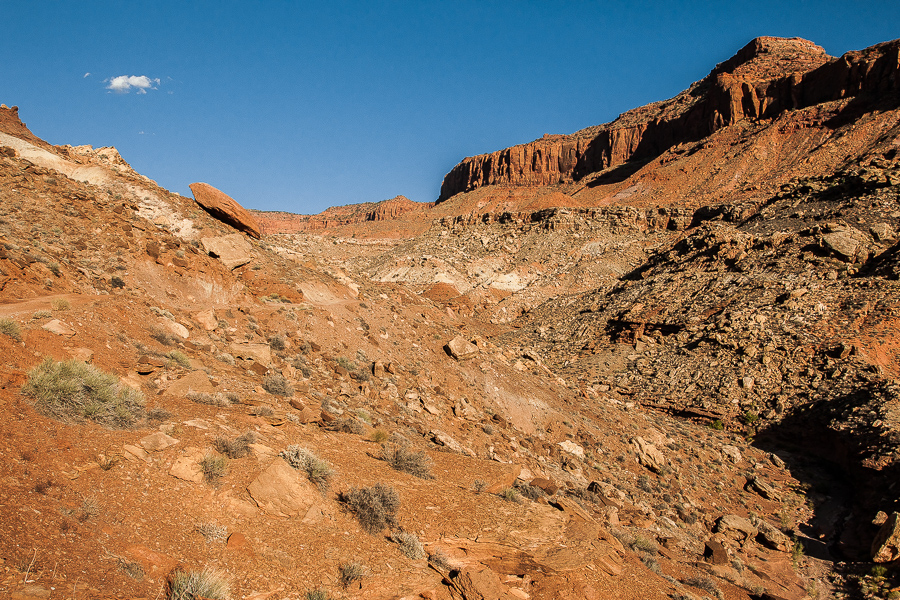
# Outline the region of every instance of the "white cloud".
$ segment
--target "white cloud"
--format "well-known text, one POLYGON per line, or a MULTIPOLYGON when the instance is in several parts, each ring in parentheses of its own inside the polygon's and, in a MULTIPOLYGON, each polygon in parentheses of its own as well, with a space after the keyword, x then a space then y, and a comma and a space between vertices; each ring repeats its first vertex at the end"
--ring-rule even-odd
POLYGON ((84 78, 86 78, 90 76, 91 74, 90 72, 86 72, 83 77, 84 78))
POLYGON ((129 76, 123 75, 104 80, 108 82, 107 89, 117 93, 129 93, 132 89, 136 89, 138 94, 146 94, 148 89, 156 89, 160 82, 160 78, 152 79, 146 76, 129 76))

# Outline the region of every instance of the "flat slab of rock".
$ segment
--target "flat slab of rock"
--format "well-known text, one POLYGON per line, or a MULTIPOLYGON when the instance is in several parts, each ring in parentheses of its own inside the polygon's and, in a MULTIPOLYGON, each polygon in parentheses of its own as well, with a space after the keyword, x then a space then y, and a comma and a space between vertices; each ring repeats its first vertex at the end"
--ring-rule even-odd
POLYGON ((268 344, 256 343, 232 343, 230 346, 230 354, 236 358, 247 360, 251 360, 265 366, 270 364, 272 360, 271 349, 268 344))
POLYGON ((204 393, 215 393, 215 389, 209 379, 208 375, 203 371, 198 370, 189 373, 171 384, 166 390, 166 394, 176 396, 186 396, 189 392, 204 393))
POLYGON ((230 235, 215 237, 205 237, 201 239, 201 244, 205 252, 211 256, 220 260, 227 268, 232 270, 248 263, 252 260, 252 248, 248 241, 240 234, 236 233, 230 235))
POLYGON ((261 238, 261 230, 259 224, 250 212, 245 209, 231 197, 210 185, 202 182, 198 182, 189 185, 197 203, 215 218, 257 239, 261 238))
POLYGON ((195 448, 188 448, 183 456, 178 457, 170 469, 169 474, 179 479, 199 483, 203 481, 204 475, 200 463, 203 458, 203 454, 202 450, 195 448))
POLYGON ((457 360, 465 360, 476 356, 479 352, 478 347, 461 336, 457 336, 448 342, 444 348, 451 356, 457 360))
POLYGON ((42 325, 42 329, 58 335, 69 337, 74 336, 77 332, 56 318, 42 325))
POLYGON ((248 486, 248 491, 253 499, 261 509, 270 514, 283 517, 305 515, 320 497, 318 491, 295 470, 279 457, 248 486))
POLYGON ((179 443, 179 440, 167 435, 163 432, 159 431, 145 437, 140 440, 140 444, 146 451, 153 452, 158 452, 179 443))

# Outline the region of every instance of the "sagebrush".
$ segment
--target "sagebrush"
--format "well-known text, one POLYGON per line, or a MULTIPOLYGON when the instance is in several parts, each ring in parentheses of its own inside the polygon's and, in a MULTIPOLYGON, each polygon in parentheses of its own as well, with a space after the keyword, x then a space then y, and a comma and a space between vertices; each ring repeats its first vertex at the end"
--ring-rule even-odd
POLYGON ((399 496, 394 488, 377 482, 374 486, 362 488, 352 488, 343 498, 350 511, 354 513, 364 530, 373 534, 379 533, 386 527, 392 527, 397 524, 396 513, 400 505, 399 496))
POLYGON ((168 583, 168 600, 196 600, 200 598, 205 598, 211 600, 227 600, 231 588, 221 572, 213 569, 205 569, 201 571, 187 571, 179 570, 174 572, 168 583))
POLYGON ((388 445, 386 444, 382 446, 382 457, 394 470, 402 471, 423 479, 432 479, 431 468, 432 464, 430 458, 423 452, 414 452, 404 445, 388 445))
POLYGON ((327 492, 332 477, 334 473, 333 469, 330 463, 320 458, 311 451, 298 445, 290 445, 283 451, 280 454, 291 467, 305 472, 309 480, 318 487, 323 494, 327 492))
POLYGON ((121 383, 118 378, 93 366, 77 360, 58 361, 48 358, 29 371, 27 383, 22 387, 22 393, 34 399, 36 409, 47 415, 64 421, 86 419, 114 428, 125 428, 133 425, 144 416, 144 394, 121 383))

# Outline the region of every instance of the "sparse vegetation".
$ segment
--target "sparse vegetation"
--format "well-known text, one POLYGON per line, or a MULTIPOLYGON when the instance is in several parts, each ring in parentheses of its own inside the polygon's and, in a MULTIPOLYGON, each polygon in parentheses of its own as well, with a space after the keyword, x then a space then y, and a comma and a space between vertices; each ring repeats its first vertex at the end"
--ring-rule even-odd
POLYGON ((8 318, 2 318, 0 321, 0 333, 17 341, 21 341, 21 330, 17 322, 8 318))
POLYGON ((386 442, 389 436, 386 432, 380 429, 376 429, 372 431, 370 438, 372 441, 381 444, 386 442))
POLYGON ((150 332, 150 337, 165 346, 172 346, 176 344, 177 338, 172 334, 161 329, 155 328, 150 332))
POLYGON ((703 576, 692 576, 682 580, 683 584, 700 589, 712 595, 718 599, 721 600, 725 597, 722 592, 711 578, 703 576))
POLYGON ((277 352, 284 351, 287 347, 286 338, 281 334, 272 335, 268 340, 269 345, 271 349, 277 352))
POLYGON ((718 419, 712 421, 709 425, 710 428, 717 431, 721 431, 724 430, 724 425, 722 421, 718 419))
POLYGON ((49 416, 65 421, 75 419, 88 419, 112 428, 123 428, 131 426, 144 416, 144 397, 142 393, 123 384, 114 376, 106 373, 91 365, 75 360, 58 362, 48 358, 29 371, 28 381, 22 389, 22 393, 34 399, 36 409, 49 416))
POLYGON ((42 309, 44 310, 39 310, 35 312, 32 316, 32 320, 38 320, 48 318, 52 318, 53 314, 50 310, 42 309))
POLYGON ((354 583, 363 579, 368 573, 368 571, 364 565, 356 560, 339 567, 340 580, 343 587, 347 588, 354 583))
POLYGON ((178 350, 173 350, 166 354, 167 358, 173 361, 180 366, 187 369, 191 367, 190 360, 188 356, 182 352, 178 350))
POLYGON ((57 311, 67 311, 71 309, 71 305, 69 301, 63 298, 56 298, 51 301, 51 306, 52 310, 57 311))
POLYGON ((201 523, 196 526, 196 531, 202 536, 203 536, 207 543, 224 543, 227 538, 227 527, 213 523, 201 523))
POLYGON ((184 396, 189 400, 198 404, 203 404, 207 405, 225 407, 229 406, 233 403, 228 394, 220 393, 211 394, 204 392, 198 392, 190 391, 184 396))
POLYGON ((59 277, 60 277, 61 273, 59 264, 56 262, 52 262, 47 265, 48 268, 54 276, 59 277))
POLYGON ((216 355, 216 360, 227 364, 233 366, 235 363, 235 359, 231 354, 225 353, 221 353, 216 355))
POLYGON ((428 562, 439 570, 442 571, 448 571, 452 569, 452 567, 446 554, 442 550, 438 550, 428 555, 428 562))
POLYGON ((223 456, 211 453, 206 455, 200 464, 206 482, 212 486, 217 487, 227 472, 228 468, 227 459, 223 456))
POLYGON ((515 488, 505 488, 505 489, 501 491, 500 496, 505 500, 509 502, 518 503, 521 501, 521 497, 515 488))
POLYGON ((263 388, 271 394, 279 396, 293 396, 294 391, 288 380, 281 375, 276 373, 265 376, 263 383, 263 388))
POLYGON ((473 483, 473 488, 476 493, 480 493, 484 491, 487 487, 487 482, 477 479, 473 483))
POLYGON ((117 566, 126 576, 137 581, 141 581, 145 577, 145 572, 141 564, 135 561, 127 561, 120 557, 117 560, 117 566))
POLYGON ((418 560, 426 557, 424 549, 420 541, 416 535, 409 532, 401 531, 392 533, 391 540, 399 545, 404 555, 411 559, 418 560))
POLYGON ((414 452, 404 445, 390 445, 384 444, 382 447, 382 457, 390 466, 396 470, 408 473, 422 479, 432 479, 431 468, 431 459, 423 452, 414 452))
POLYGON ((380 533, 385 527, 396 525, 396 512, 399 508, 400 502, 398 494, 394 488, 377 482, 374 486, 362 488, 353 488, 346 494, 342 498, 350 511, 354 513, 364 530, 372 534, 380 533))
POLYGON ((329 595, 324 589, 317 588, 313 590, 308 590, 305 595, 305 600, 329 600, 329 595))
POLYGON ((255 442, 257 438, 256 432, 249 431, 242 435, 231 439, 224 437, 218 437, 214 440, 213 447, 220 453, 231 459, 235 459, 244 457, 252 452, 249 445, 255 442))
POLYGON ((318 487, 321 493, 325 494, 329 487, 330 481, 334 474, 332 466, 326 461, 318 457, 312 452, 307 449, 297 445, 291 445, 279 454, 294 468, 305 472, 309 480, 318 487))
POLYGON ((167 596, 168 600, 198 600, 202 598, 212 600, 226 600, 230 593, 230 587, 221 572, 211 569, 205 569, 201 571, 187 571, 179 570, 174 572, 168 583, 167 596))

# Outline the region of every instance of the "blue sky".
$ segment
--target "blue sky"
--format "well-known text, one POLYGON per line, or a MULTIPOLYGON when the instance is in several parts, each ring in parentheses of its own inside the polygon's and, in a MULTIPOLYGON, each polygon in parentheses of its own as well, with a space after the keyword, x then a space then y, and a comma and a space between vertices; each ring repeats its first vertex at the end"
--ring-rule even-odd
POLYGON ((190 196, 189 183, 204 180, 251 208, 313 214, 333 205, 382 200, 401 194, 419 202, 436 200, 444 174, 463 158, 532 140, 546 133, 567 133, 613 119, 624 110, 676 95, 759 34, 812 39, 833 56, 900 36, 900 1, 619 2, 540 1, 364 2, 110 1, 4 0, 0 102, 20 106, 20 116, 34 133, 54 144, 114 145, 134 168, 171 190, 190 196))

